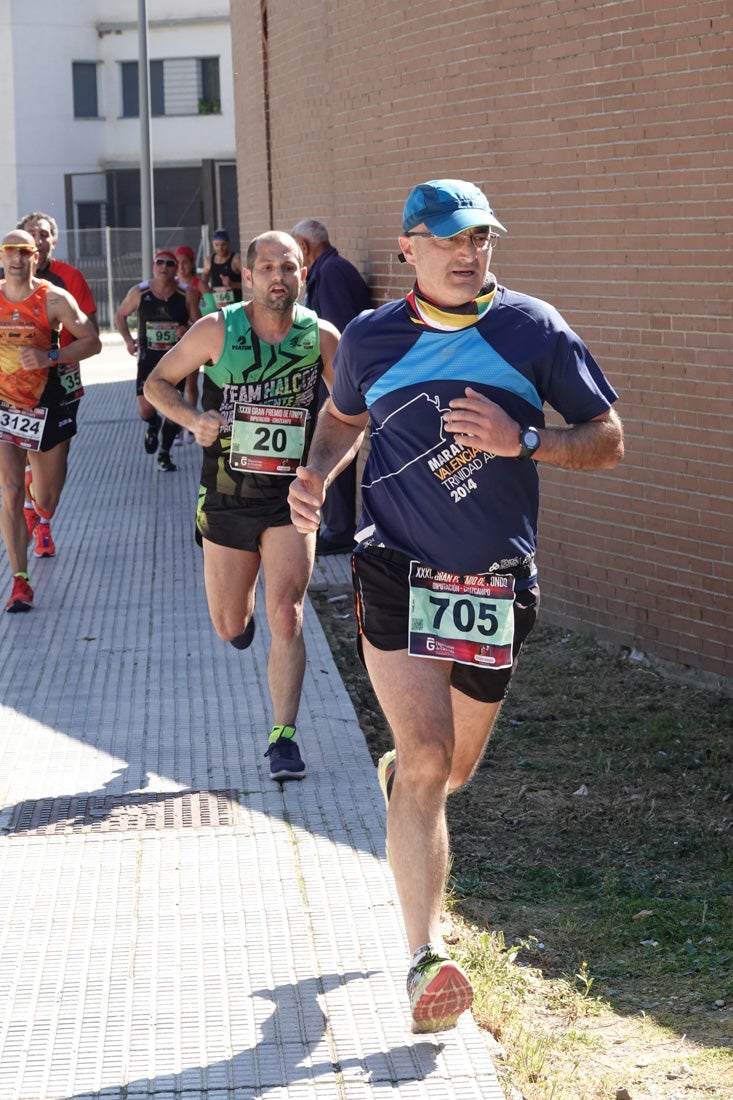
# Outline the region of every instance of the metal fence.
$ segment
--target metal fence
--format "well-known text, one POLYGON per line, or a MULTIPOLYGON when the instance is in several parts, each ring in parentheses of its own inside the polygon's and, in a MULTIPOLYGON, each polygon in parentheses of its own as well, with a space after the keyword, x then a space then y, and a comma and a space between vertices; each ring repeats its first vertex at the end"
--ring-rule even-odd
MULTIPOLYGON (((54 251, 54 258, 70 263, 82 272, 94 296, 97 306, 97 319, 101 330, 114 329, 114 313, 130 288, 141 279, 151 277, 153 272, 142 272, 141 228, 105 228, 62 231, 54 251)), ((210 249, 208 225, 155 229, 154 251, 165 248, 173 251, 180 245, 187 245, 193 249, 199 272, 210 249)))

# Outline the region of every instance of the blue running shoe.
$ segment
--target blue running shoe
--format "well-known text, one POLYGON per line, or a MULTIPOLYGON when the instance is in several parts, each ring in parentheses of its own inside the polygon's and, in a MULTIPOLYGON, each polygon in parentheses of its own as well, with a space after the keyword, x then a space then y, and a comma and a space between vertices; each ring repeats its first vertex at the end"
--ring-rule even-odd
POLYGON ((271 742, 264 756, 269 757, 270 767, 270 777, 275 780, 299 780, 305 777, 306 767, 296 743, 292 737, 280 736, 275 741, 271 742))

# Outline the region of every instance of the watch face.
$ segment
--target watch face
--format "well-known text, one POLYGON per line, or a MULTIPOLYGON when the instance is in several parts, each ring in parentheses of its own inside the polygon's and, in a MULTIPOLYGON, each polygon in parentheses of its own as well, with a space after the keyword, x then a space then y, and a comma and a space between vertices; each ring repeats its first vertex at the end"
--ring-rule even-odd
POLYGON ((522 434, 521 441, 524 446, 531 450, 538 449, 540 442, 539 432, 533 428, 527 428, 522 434))

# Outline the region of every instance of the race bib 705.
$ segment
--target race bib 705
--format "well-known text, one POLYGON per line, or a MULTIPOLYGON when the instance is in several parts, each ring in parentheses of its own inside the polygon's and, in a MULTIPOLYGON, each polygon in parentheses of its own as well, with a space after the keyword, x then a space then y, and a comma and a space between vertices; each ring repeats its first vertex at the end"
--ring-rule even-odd
POLYGON ((454 661, 458 663, 496 669, 509 667, 512 663, 512 650, 514 631, 514 576, 501 574, 455 575, 412 561, 410 568, 410 609, 408 651, 411 655, 454 661))

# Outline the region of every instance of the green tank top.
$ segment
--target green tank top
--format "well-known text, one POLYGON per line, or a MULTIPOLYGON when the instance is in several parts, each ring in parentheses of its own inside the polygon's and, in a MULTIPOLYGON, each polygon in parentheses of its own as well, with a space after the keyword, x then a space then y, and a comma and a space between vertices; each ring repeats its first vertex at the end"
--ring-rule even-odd
POLYGON ((280 344, 272 345, 259 340, 249 323, 243 303, 233 303, 222 308, 225 326, 223 351, 216 363, 205 366, 202 393, 202 409, 216 409, 226 420, 216 443, 204 449, 201 480, 202 487, 227 495, 263 500, 278 500, 287 495, 292 476, 243 472, 231 469, 229 463, 231 428, 235 404, 287 406, 307 410, 304 459, 314 430, 320 380, 323 370, 317 314, 297 303, 292 329, 280 344))

